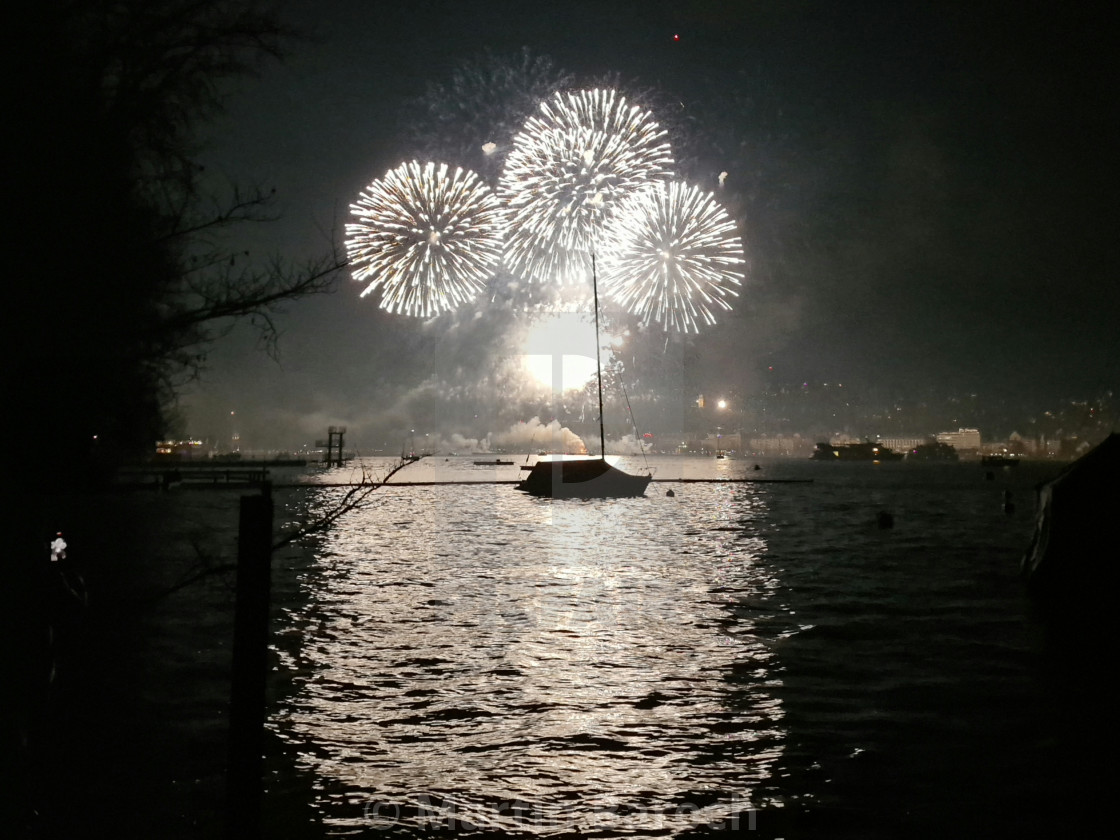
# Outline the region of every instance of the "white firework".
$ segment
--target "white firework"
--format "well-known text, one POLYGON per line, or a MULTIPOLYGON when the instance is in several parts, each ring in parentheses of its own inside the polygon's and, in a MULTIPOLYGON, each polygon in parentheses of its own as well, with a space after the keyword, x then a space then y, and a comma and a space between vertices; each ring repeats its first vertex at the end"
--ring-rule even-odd
POLYGON ((432 163, 421 165, 414 161, 395 168, 365 189, 350 210, 360 220, 346 225, 346 247, 354 281, 369 281, 361 296, 380 291, 380 307, 391 312, 426 317, 454 309, 482 293, 500 263, 502 247, 502 215, 498 199, 473 172, 432 163))
POLYGON ((599 89, 557 94, 541 104, 539 113, 529 119, 512 143, 500 183, 500 193, 507 206, 507 239, 504 258, 507 268, 514 274, 537 282, 582 283, 590 277, 590 258, 600 226, 611 219, 617 202, 656 181, 669 179, 673 161, 666 133, 645 109, 629 104, 617 91, 599 89))
POLYGON ((605 247, 600 278, 603 294, 638 317, 644 324, 658 324, 667 331, 698 332, 700 324, 716 324, 714 310, 729 310, 744 276, 743 248, 735 225, 711 193, 677 182, 667 184, 659 183, 620 202, 613 217, 604 230, 605 247))

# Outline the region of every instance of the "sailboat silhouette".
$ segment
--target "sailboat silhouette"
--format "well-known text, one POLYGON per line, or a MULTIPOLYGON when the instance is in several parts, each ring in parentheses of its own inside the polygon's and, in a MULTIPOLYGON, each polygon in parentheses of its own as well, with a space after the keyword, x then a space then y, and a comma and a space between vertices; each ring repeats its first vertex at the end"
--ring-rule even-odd
POLYGON ((595 310, 596 374, 598 389, 600 456, 596 458, 573 460, 558 459, 537 461, 524 479, 517 485, 517 489, 534 496, 553 498, 606 498, 643 496, 653 475, 630 474, 607 463, 605 456, 605 437, 603 415, 601 356, 599 334, 599 310, 595 256, 593 252, 591 256, 594 306, 595 310))

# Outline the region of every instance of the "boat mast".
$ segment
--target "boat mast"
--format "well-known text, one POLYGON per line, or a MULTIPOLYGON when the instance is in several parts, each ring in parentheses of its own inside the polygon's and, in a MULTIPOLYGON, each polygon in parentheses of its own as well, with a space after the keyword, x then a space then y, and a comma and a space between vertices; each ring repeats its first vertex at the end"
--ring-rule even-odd
POLYGON ((592 265, 594 309, 595 313, 595 338, 597 373, 600 441, 601 447, 601 457, 605 462, 605 438, 603 414, 603 404, 599 330, 599 315, 597 291, 597 280, 595 254, 593 250, 591 255, 592 265))

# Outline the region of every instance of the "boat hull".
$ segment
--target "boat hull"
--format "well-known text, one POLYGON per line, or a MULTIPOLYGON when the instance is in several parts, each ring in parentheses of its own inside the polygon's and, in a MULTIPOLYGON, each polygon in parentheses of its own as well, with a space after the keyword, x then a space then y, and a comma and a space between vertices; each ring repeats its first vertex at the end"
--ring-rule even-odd
POLYGON ((825 442, 816 443, 816 449, 811 456, 810 460, 833 461, 901 461, 905 453, 895 452, 879 443, 865 442, 867 443, 832 444, 825 442))
POLYGON ((647 475, 632 475, 611 466, 601 459, 573 461, 538 461, 516 488, 533 496, 551 498, 595 498, 643 496, 653 476, 647 475))
POLYGON ((989 456, 982 456, 981 461, 982 466, 1016 467, 1020 464, 1020 458, 1013 456, 991 455, 989 456))

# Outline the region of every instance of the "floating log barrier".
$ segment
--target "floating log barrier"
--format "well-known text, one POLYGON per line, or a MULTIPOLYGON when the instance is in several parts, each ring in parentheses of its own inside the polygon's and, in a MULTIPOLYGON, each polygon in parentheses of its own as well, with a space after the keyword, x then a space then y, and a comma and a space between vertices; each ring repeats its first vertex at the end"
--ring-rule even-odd
MULTIPOLYGON (((719 484, 802 484, 813 483, 815 479, 765 479, 743 478, 652 478, 653 483, 696 483, 719 484)), ((498 479, 494 480, 428 481, 388 481, 382 486, 391 487, 444 486, 466 486, 513 485, 520 484, 519 480, 498 479)), ((378 485, 383 483, 376 481, 372 482, 302 482, 271 485, 279 489, 288 489, 318 487, 356 487, 366 485, 378 485)))
POLYGON ((238 486, 242 487, 261 484, 268 480, 268 469, 263 467, 189 467, 177 465, 159 468, 128 469, 119 474, 115 483, 117 487, 160 487, 167 489, 172 486, 238 486))

